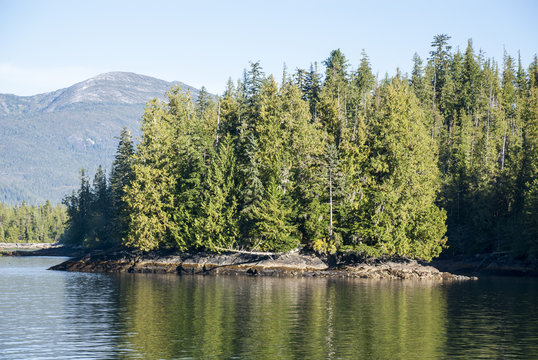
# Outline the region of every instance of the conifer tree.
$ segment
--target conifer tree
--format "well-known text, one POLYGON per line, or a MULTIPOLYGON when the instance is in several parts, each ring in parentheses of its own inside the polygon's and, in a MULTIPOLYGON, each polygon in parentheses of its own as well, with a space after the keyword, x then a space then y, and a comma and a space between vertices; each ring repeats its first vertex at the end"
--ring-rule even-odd
POLYGON ((321 74, 319 74, 317 67, 317 61, 310 65, 310 71, 306 74, 305 87, 303 90, 306 96, 306 99, 309 103, 311 117, 314 122, 317 120, 318 114, 317 108, 319 100, 322 85, 321 74))
POLYGON ((257 220, 250 232, 251 237, 254 242, 252 248, 256 250, 269 251, 288 251, 296 248, 299 244, 299 240, 297 232, 297 227, 294 221, 293 206, 289 201, 290 199, 282 187, 278 185, 276 178, 271 178, 267 184, 265 194, 257 206, 253 208, 252 213, 253 217, 257 220))
POLYGON ((215 251, 219 251, 223 249, 230 249, 236 246, 239 234, 238 221, 238 206, 236 198, 236 160, 232 138, 228 135, 221 141, 213 158, 203 185, 204 187, 201 200, 200 209, 201 214, 195 221, 195 225, 197 230, 195 234, 196 240, 195 246, 215 251))
POLYGON ((90 189, 90 185, 86 174, 86 170, 82 169, 80 172, 80 189, 76 192, 73 190, 72 194, 63 199, 63 203, 67 208, 67 213, 68 217, 66 235, 64 243, 72 245, 82 245, 84 241, 87 237, 90 230, 89 222, 91 211, 92 195, 90 189))
POLYGON ((339 49, 332 51, 329 57, 323 63, 326 67, 326 75, 324 85, 320 94, 319 109, 319 113, 320 119, 332 142, 339 146, 340 142, 345 138, 348 125, 347 120, 347 106, 349 93, 348 89, 349 79, 349 75, 347 71, 349 65, 347 60, 343 53, 339 49))
POLYGON ((109 247, 111 242, 110 235, 111 222, 110 221, 111 211, 110 194, 105 173, 100 165, 95 174, 91 190, 92 199, 90 207, 90 211, 88 215, 88 231, 82 245, 87 248, 109 247))
POLYGON ((123 238, 127 235, 129 222, 129 210, 127 202, 125 201, 126 189, 131 183, 134 177, 133 170, 133 162, 134 150, 130 132, 124 127, 120 134, 115 159, 113 163, 110 178, 110 198, 112 210, 111 219, 111 240, 116 245, 120 243, 123 238))
POLYGON ((184 95, 179 93, 179 88, 169 93, 169 105, 174 111, 167 111, 167 107, 156 99, 149 102, 142 120, 142 129, 143 135, 134 157, 135 161, 133 168, 134 180, 127 189, 125 200, 132 211, 130 215, 129 232, 125 242, 126 246, 138 248, 144 250, 151 250, 165 243, 176 242, 178 249, 187 249, 187 242, 182 238, 177 236, 180 232, 172 214, 176 209, 174 200, 177 181, 177 165, 174 161, 175 157, 172 142, 175 137, 171 135, 175 132, 174 127, 179 125, 175 118, 189 116, 189 111, 183 108, 182 104, 190 99, 184 100, 184 95))
POLYGON ((518 243, 517 254, 526 254, 530 258, 534 258, 538 257, 538 161, 538 87, 533 86, 530 90, 524 114, 525 123, 522 150, 523 154, 522 169, 522 178, 520 182, 520 190, 523 189, 524 199, 522 219, 522 224, 524 227, 524 243, 518 243))
POLYGON ((471 39, 470 38, 464 55, 463 63, 461 91, 462 95, 462 106, 466 113, 472 116, 476 115, 477 102, 480 89, 480 83, 481 77, 480 70, 480 66, 476 59, 473 48, 471 39))
POLYGON ((366 98, 368 93, 374 89, 375 83, 375 77, 372 72, 370 64, 369 59, 364 49, 363 48, 361 55, 361 60, 354 79, 356 87, 358 88, 362 102, 363 109, 366 105, 366 98))
POLYGON ((436 105, 437 99, 441 96, 441 91, 444 86, 446 78, 450 56, 450 52, 451 46, 448 45, 448 41, 451 37, 446 34, 437 34, 431 44, 434 50, 430 51, 431 60, 433 67, 433 77, 432 81, 433 87, 432 100, 432 104, 436 105))
POLYGON ((195 114, 198 118, 202 118, 203 117, 205 113, 211 105, 211 99, 205 87, 203 86, 202 86, 198 97, 195 102, 195 114))
POLYGON ((529 84, 529 88, 533 88, 538 87, 538 56, 536 55, 535 54, 533 60, 529 66, 528 72, 529 84))
POLYGON ((259 61, 255 62, 250 64, 250 68, 247 74, 247 81, 245 85, 247 90, 247 95, 250 100, 253 101, 255 96, 261 88, 265 77, 264 73, 259 61))
POLYGON ((255 210, 259 205, 265 191, 264 186, 261 180, 258 141, 254 134, 250 134, 247 138, 248 142, 245 150, 246 160, 241 169, 242 180, 241 185, 241 197, 239 198, 240 206, 240 224, 243 241, 248 243, 252 237, 251 232, 255 225, 256 221, 255 214, 255 210))
POLYGON ((361 243, 381 252, 396 255, 410 255, 429 260, 440 253, 445 243, 444 234, 446 230, 445 221, 446 216, 444 211, 438 208, 435 202, 439 189, 439 175, 436 163, 435 147, 428 133, 424 112, 420 108, 418 101, 409 87, 400 81, 394 79, 394 83, 381 89, 379 103, 374 110, 368 143, 370 148, 369 167, 371 181, 368 187, 366 197, 368 203, 364 208, 361 222, 363 226, 356 230, 361 243))
POLYGON ((424 85, 424 75, 423 62, 419 55, 415 53, 412 60, 413 62, 413 66, 411 74, 410 84, 412 87, 417 97, 421 102, 425 102, 424 85))

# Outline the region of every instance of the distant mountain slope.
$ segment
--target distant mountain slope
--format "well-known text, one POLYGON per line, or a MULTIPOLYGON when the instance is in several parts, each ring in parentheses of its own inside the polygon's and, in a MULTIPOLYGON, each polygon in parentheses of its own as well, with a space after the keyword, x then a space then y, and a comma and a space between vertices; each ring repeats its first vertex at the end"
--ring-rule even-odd
POLYGON ((182 89, 189 90, 194 100, 199 96, 199 90, 179 82, 168 82, 139 74, 120 72, 113 72, 100 75, 67 88, 48 93, 24 97, 0 93, 0 202, 17 203, 23 201, 37 203, 48 199, 54 202, 59 202, 65 194, 78 185, 80 168, 86 168, 92 174, 100 163, 109 171, 116 149, 117 143, 116 137, 123 126, 129 127, 135 137, 139 134, 140 120, 147 101, 155 97, 163 99, 166 93, 172 86, 179 84, 182 89))

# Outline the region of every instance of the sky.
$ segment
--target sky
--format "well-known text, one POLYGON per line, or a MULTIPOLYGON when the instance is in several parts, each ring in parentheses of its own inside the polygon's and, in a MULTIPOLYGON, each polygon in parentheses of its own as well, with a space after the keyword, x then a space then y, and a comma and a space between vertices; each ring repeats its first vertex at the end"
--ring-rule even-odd
POLYGON ((424 59, 428 57, 433 35, 445 33, 451 36, 450 45, 464 51, 471 37, 475 51, 483 50, 486 56, 502 61, 504 51, 515 58, 520 50, 523 65, 527 67, 538 50, 538 1, 531 0, 399 1, 315 1, 274 0, 270 1, 164 1, 60 0, 56 1, 0 0, 0 92, 26 96, 64 88, 104 72, 127 71, 152 76, 169 81, 180 81, 195 87, 205 86, 211 93, 222 94, 229 78, 238 80, 251 61, 259 61, 266 74, 273 74, 280 80, 284 62, 289 71, 310 66, 316 60, 320 65, 334 49, 342 49, 352 68, 358 67, 363 48, 369 57, 374 73, 394 75, 398 67, 404 73, 410 71, 414 52, 424 59))

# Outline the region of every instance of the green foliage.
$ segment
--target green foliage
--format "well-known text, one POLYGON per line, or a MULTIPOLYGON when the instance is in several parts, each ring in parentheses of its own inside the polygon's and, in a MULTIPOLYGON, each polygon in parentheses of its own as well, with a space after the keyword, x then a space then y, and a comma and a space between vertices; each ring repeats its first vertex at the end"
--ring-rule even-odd
POLYGON ((204 181, 202 195, 202 201, 200 205, 200 215, 195 222, 196 231, 194 235, 196 239, 196 245, 199 247, 204 247, 214 251, 218 251, 225 248, 233 248, 236 244, 239 235, 236 190, 236 160, 231 136, 226 136, 220 143, 216 154, 214 154, 209 167, 207 176, 204 181))
POLYGON ((275 179, 272 179, 267 186, 264 196, 257 206, 252 211, 252 217, 255 222, 249 234, 251 239, 252 248, 264 251, 288 251, 297 247, 299 243, 297 233, 297 226, 294 222, 293 206, 290 202, 291 200, 286 194, 285 190, 277 184, 275 179))
POLYGON ((380 89, 378 105, 373 109, 372 124, 367 142, 370 149, 368 165, 371 180, 366 189, 367 202, 360 217, 360 223, 371 225, 358 228, 359 237, 367 244, 375 246, 385 253, 403 256, 408 255, 429 259, 439 254, 446 240, 442 237, 446 231, 444 211, 438 208, 435 203, 440 186, 434 143, 428 133, 425 114, 421 109, 417 99, 409 86, 396 79, 395 83, 380 89))
POLYGON ((110 237, 114 242, 119 242, 127 236, 129 221, 129 214, 127 204, 125 200, 126 189, 131 183, 134 177, 133 170, 133 160, 134 150, 130 133, 127 128, 123 128, 120 135, 115 159, 113 163, 110 178, 110 199, 112 211, 110 215, 113 226, 109 229, 112 233, 110 237))
POLYGON ((101 166, 97 170, 91 188, 84 169, 81 173, 79 190, 65 197, 63 202, 67 209, 67 229, 62 241, 67 244, 89 248, 107 248, 120 245, 127 230, 127 218, 129 211, 124 199, 126 186, 132 181, 132 164, 133 150, 129 132, 124 128, 119 139, 118 151, 113 166, 109 184, 106 175, 101 166))
POLYGON ((60 241, 64 233, 67 216, 65 207, 58 205, 53 207, 48 200, 45 204, 36 206, 23 203, 15 206, 12 206, 0 203, 0 242, 17 243, 38 243, 42 242, 49 243, 54 243, 60 241))
POLYGON ((377 83, 365 51, 356 72, 348 72, 349 62, 340 50, 334 50, 323 64, 326 68, 323 80, 314 64, 309 71, 298 69, 291 80, 284 71, 282 84, 277 84, 272 76, 265 77, 259 62, 252 63, 236 86, 230 79, 224 96, 214 101, 203 90, 194 104, 188 94, 176 87, 169 92, 167 102, 149 101, 142 122, 142 138, 135 151, 126 130, 122 133, 108 187, 102 169, 97 172, 92 187, 83 172, 79 191, 66 198, 70 241, 92 247, 121 245, 143 250, 159 248, 221 250, 231 248, 271 251, 287 251, 302 246, 324 254, 351 250, 366 256, 398 255, 430 260, 448 246, 452 255, 507 250, 515 255, 538 256, 537 230, 538 98, 536 59, 527 72, 507 54, 501 71, 496 63, 475 54, 470 40, 465 53, 452 53, 448 35, 435 35, 427 64, 416 55, 410 80, 398 73, 377 83))
POLYGON ((535 179, 532 183, 528 184, 525 199, 525 203, 523 211, 523 223, 525 226, 523 233, 525 244, 520 250, 526 251, 530 250, 530 252, 525 255, 531 258, 536 258, 538 255, 538 179, 535 179))

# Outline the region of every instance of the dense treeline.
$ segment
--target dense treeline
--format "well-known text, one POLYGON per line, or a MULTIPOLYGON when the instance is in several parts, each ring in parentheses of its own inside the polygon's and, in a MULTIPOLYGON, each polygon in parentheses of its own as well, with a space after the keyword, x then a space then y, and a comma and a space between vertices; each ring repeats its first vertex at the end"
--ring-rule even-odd
POLYGON ((126 236, 129 212, 128 207, 124 199, 126 186, 132 183, 132 166, 134 150, 130 133, 125 127, 120 134, 116 157, 113 163, 111 174, 109 180, 100 165, 91 185, 84 169, 81 172, 81 181, 80 188, 64 198, 63 202, 67 208, 68 220, 64 243, 71 245, 81 245, 88 248, 101 248, 118 246, 126 236))
POLYGON ((67 215, 64 207, 59 205, 53 206, 48 201, 43 205, 35 206, 31 206, 24 203, 16 206, 11 206, 0 203, 0 242, 19 243, 24 243, 45 242, 49 243, 58 242, 61 238, 64 232, 67 215))
POLYGON ((314 63, 309 70, 298 69, 291 75, 284 71, 280 85, 272 76, 265 76, 259 62, 253 63, 236 85, 230 80, 223 96, 214 100, 203 90, 196 102, 178 88, 170 89, 167 102, 149 101, 142 122, 142 137, 135 151, 128 133, 124 129, 109 182, 99 169, 91 186, 83 173, 80 191, 67 198, 71 241, 91 246, 121 245, 147 250, 159 248, 223 250, 227 248, 284 251, 304 246, 323 252, 351 249, 372 255, 389 254, 431 259, 448 246, 451 254, 500 251, 536 256, 538 249, 538 161, 538 63, 536 56, 527 71, 506 54, 501 69, 495 61, 475 53, 470 40, 465 52, 452 52, 446 35, 435 35, 430 56, 425 63, 415 54, 412 75, 397 75, 380 81, 373 75, 366 53, 354 70, 340 50, 334 50, 324 62, 324 76, 314 63))

